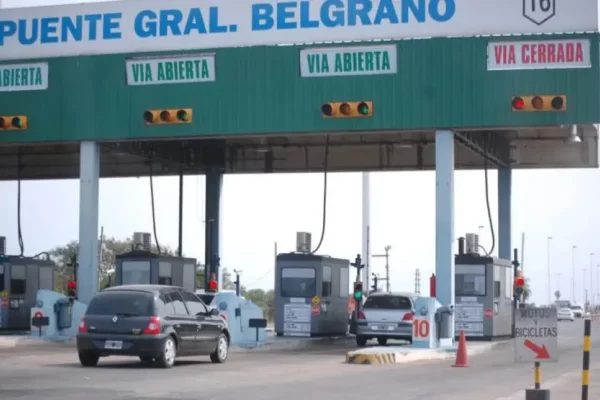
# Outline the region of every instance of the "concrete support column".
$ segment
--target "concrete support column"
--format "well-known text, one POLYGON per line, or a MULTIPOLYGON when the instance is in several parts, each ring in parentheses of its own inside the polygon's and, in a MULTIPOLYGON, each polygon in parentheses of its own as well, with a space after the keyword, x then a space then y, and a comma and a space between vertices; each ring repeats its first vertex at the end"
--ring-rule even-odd
POLYGON ((98 265, 99 245, 98 237, 99 215, 99 184, 100 162, 100 147, 98 143, 90 141, 85 141, 80 143, 80 174, 79 245, 77 283, 78 301, 88 304, 98 289, 98 265))
POLYGON ((498 173, 498 253, 498 257, 502 259, 511 260, 511 205, 512 171, 510 168, 499 168, 498 173))
POLYGON ((436 197, 436 282, 436 298, 443 305, 454 305, 455 281, 453 244, 454 246, 454 133, 450 131, 437 131, 435 138, 436 197))
POLYGON ((208 289, 208 283, 211 273, 216 273, 220 291, 222 282, 219 265, 220 265, 221 247, 221 225, 222 221, 221 214, 221 199, 223 178, 223 174, 217 170, 206 172, 205 229, 205 246, 206 280, 206 289, 208 289))

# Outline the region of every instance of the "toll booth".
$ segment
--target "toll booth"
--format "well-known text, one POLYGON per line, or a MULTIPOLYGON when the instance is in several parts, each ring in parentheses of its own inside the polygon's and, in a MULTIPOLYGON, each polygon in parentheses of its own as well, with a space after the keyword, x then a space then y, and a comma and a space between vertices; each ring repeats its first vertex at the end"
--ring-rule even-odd
POLYGON ((348 298, 350 289, 349 278, 350 260, 338 259, 330 257, 297 252, 277 255, 275 277, 275 331, 278 336, 302 336, 307 337, 345 335, 348 329, 348 298))
POLYGON ((459 254, 455 256, 455 330, 457 337, 462 329, 468 339, 475 340, 489 340, 510 337, 512 332, 512 323, 513 285, 514 273, 511 261, 485 256, 479 254, 478 239, 468 235, 467 251, 465 251, 464 239, 459 239, 459 254))
POLYGON ((35 258, 15 256, 0 256, 0 331, 29 331, 31 327, 31 308, 35 307, 37 294, 39 289, 54 290, 54 271, 55 267, 53 261, 35 258))
POLYGON ((155 284, 179 286, 184 288, 193 292, 196 290, 196 259, 192 258, 182 258, 163 255, 154 253, 147 250, 140 249, 115 256, 116 261, 114 279, 114 286, 132 284, 155 284))

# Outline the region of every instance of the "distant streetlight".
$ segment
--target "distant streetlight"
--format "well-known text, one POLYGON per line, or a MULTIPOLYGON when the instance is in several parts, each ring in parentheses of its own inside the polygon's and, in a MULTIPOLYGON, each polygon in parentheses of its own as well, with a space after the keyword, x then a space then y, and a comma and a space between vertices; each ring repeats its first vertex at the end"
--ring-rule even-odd
POLYGON ((575 255, 576 253, 577 245, 573 245, 572 248, 572 295, 573 303, 576 303, 575 286, 575 255))
POLYGON ((385 254, 379 255, 373 255, 371 256, 375 258, 380 257, 385 257, 386 263, 385 267, 386 271, 386 291, 390 293, 390 286, 389 265, 389 251, 391 250, 391 246, 388 245, 384 247, 385 254))
MULTIPOLYGON (((590 305, 594 302, 593 289, 593 258, 595 254, 594 252, 590 253, 590 305)), ((585 288, 585 283, 584 285, 585 288)), ((585 282, 585 278, 584 281, 585 282)))
POLYGON ((551 287, 551 269, 550 254, 550 250, 551 242, 553 238, 552 236, 548 236, 547 239, 547 264, 548 284, 548 304, 552 304, 552 299, 551 292, 552 294, 551 287))

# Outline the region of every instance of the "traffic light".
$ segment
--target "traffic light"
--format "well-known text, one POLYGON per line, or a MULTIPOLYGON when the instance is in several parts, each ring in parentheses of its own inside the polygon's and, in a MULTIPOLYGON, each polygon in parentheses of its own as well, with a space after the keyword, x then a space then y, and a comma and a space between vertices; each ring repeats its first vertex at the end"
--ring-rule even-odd
POLYGON ((211 276, 210 280, 208 284, 208 291, 211 292, 217 292, 218 288, 218 283, 216 279, 216 275, 213 271, 213 273, 211 273, 211 276))
POLYGON ((355 300, 359 301, 362 299, 363 295, 363 291, 362 282, 355 282, 354 287, 354 296, 355 300))
POLYGON ((326 103, 321 106, 321 114, 323 118, 342 118, 365 117, 369 117, 373 116, 373 101, 360 101, 358 102, 332 102, 326 103))
POLYGON ((26 130, 28 126, 28 120, 26 116, 0 116, 0 131, 24 130, 26 130))
POLYGON ((67 296, 69 297, 76 298, 77 296, 77 286, 75 281, 74 280, 70 280, 67 284, 67 296))
POLYGON ((378 288, 378 278, 377 276, 373 276, 373 286, 372 284, 371 289, 374 291, 372 292, 377 292, 378 288))
POLYGON ((525 281, 524 277, 523 277, 519 274, 515 279, 514 285, 515 289, 515 293, 517 296, 521 296, 524 292, 525 281))
POLYGON ((567 108, 567 98, 563 95, 550 95, 548 96, 516 96, 512 98, 511 107, 512 105, 512 111, 517 112, 564 112, 567 108))
POLYGON ((146 110, 143 115, 144 120, 146 125, 178 124, 190 124, 192 121, 193 113, 191 108, 183 108, 181 109, 160 109, 146 110))

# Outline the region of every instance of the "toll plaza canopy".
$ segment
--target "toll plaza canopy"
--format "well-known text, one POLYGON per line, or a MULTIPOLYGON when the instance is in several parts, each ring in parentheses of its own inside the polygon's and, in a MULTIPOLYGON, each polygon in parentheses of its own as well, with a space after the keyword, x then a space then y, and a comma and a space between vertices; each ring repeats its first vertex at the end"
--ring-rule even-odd
POLYGON ((79 175, 81 141, 101 142, 101 176, 146 176, 149 162, 157 175, 202 173, 215 167, 226 173, 322 171, 325 152, 329 154, 329 170, 346 171, 432 169, 434 165, 434 132, 438 129, 454 130, 457 143, 455 158, 457 168, 481 168, 484 151, 493 165, 515 168, 598 167, 597 124, 600 120, 598 13, 596 0, 533 0, 327 0, 295 1, 253 0, 240 3, 215 0, 171 1, 152 0, 141 2, 111 2, 0 10, 0 180, 74 178, 79 175), (575 136, 583 142, 570 143, 575 136))

